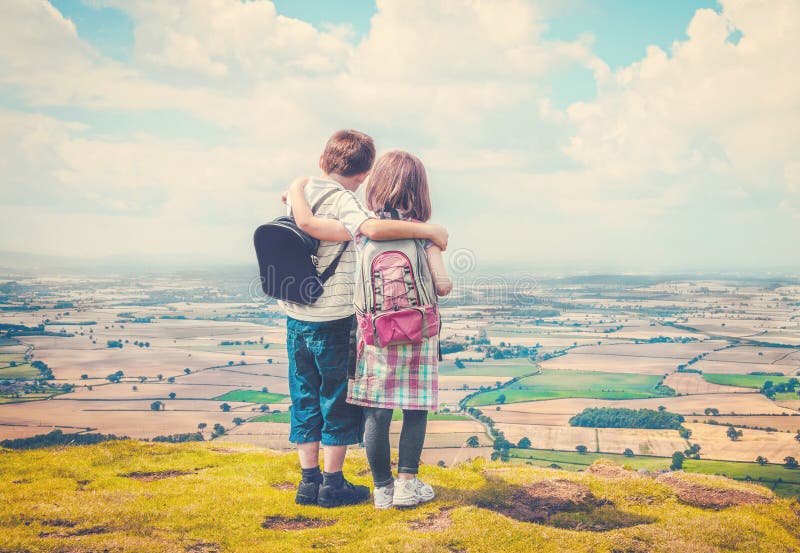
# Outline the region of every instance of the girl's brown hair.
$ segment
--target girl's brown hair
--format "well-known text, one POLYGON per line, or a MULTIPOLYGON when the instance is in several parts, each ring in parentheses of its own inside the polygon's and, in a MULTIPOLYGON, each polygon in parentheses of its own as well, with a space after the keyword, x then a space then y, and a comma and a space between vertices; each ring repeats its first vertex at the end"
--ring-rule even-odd
POLYGON ((416 157, 404 151, 395 150, 383 154, 376 162, 366 186, 366 198, 367 206, 373 211, 378 212, 387 207, 403 211, 404 215, 424 222, 431 218, 431 205, 426 172, 422 162, 416 157))

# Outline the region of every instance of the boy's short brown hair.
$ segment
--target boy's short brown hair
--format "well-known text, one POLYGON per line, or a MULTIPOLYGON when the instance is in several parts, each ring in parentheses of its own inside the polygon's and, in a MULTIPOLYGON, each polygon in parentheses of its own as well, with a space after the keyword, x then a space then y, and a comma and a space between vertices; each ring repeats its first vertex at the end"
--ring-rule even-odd
POLYGON ((346 177, 352 176, 367 172, 372 168, 376 154, 374 143, 371 137, 364 133, 352 130, 340 130, 332 135, 326 144, 321 161, 321 169, 327 174, 336 174, 346 177))

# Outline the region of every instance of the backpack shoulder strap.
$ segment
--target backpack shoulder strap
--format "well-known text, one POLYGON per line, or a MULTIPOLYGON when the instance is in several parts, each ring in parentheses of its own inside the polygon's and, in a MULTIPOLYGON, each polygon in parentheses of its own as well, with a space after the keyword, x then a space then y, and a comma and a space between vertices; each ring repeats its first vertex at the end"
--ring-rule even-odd
MULTIPOLYGON (((326 200, 335 193, 339 191, 338 189, 331 189, 326 192, 311 206, 311 210, 312 214, 316 214, 316 213, 324 202, 326 200)), ((293 211, 290 207, 290 216, 294 217, 293 216, 293 211)))
POLYGON ((319 277, 322 284, 323 284, 333 275, 337 268, 343 254, 350 243, 350 241, 346 241, 348 242, 343 242, 338 253, 328 266, 319 277))

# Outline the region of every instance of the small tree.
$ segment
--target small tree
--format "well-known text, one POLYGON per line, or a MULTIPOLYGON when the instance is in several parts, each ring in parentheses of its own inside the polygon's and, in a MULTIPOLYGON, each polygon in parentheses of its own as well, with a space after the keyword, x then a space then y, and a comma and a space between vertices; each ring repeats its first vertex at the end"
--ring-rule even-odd
POLYGON ((80 378, 83 380, 87 380, 88 378, 88 374, 82 374, 80 378))
POLYGON ((768 463, 768 459, 767 458, 762 456, 758 456, 756 459, 756 461, 759 465, 763 466, 767 464, 768 463))
POLYGON ((138 391, 138 386, 134 385, 132 387, 133 392, 134 391, 138 391))
POLYGON ((588 449, 587 446, 583 445, 577 445, 576 448, 575 448, 578 453, 583 454, 587 453, 588 449))
POLYGON ((479 446, 479 440, 477 436, 473 435, 468 438, 466 442, 467 447, 474 448, 480 447, 479 446))
POLYGON ((504 394, 500 394, 496 399, 496 403, 503 404, 505 403, 506 399, 506 395, 504 394))
POLYGON ((189 368, 185 368, 184 371, 184 373, 188 375, 189 374, 191 373, 191 369, 189 368))
POLYGON ((444 460, 440 460, 437 462, 437 466, 443 468, 447 467, 444 460))
POLYGON ((231 407, 228 403, 224 403, 220 405, 220 409, 225 412, 229 412, 231 408, 231 407))
POLYGON ((245 420, 239 417, 237 417, 233 419, 234 424, 238 426, 245 422, 245 420))
POLYGON ((207 423, 203 422, 202 422, 198 424, 198 428, 201 432, 203 430, 207 427, 207 423))
POLYGON ((151 402, 150 409, 154 411, 158 411, 162 410, 164 404, 160 401, 156 401, 152 403, 151 402))
POLYGON ((225 427, 218 423, 216 423, 213 428, 212 438, 222 435, 225 433, 225 427))
POLYGON ((518 445, 517 443, 518 448, 526 449, 530 449, 532 444, 530 439, 528 437, 524 437, 519 440, 518 445))
POLYGON ((670 468, 672 470, 680 470, 682 469, 685 458, 684 454, 677 451, 672 454, 672 460, 670 468))
POLYGON ((799 443, 800 441, 800 431, 799 429, 796 435, 795 434, 795 438, 799 443))
POLYGON ((628 448, 626 448, 623 453, 624 456, 630 457, 634 456, 634 453, 632 449, 628 448))
POLYGON ((799 464, 796 458, 792 456, 788 456, 784 458, 784 466, 788 469, 795 469, 797 468, 799 464))
POLYGON ((167 381, 171 384, 175 382, 175 377, 169 377, 167 381))
POLYGON ((266 387, 262 387, 261 392, 265 394, 269 393, 268 387, 264 386, 266 387))
POLYGON ((741 437, 743 436, 743 432, 742 430, 738 430, 731 425, 726 432, 726 434, 731 441, 736 441, 741 437))
POLYGON ((170 392, 168 396, 170 400, 171 398, 173 401, 176 397, 176 393, 174 392, 170 392))

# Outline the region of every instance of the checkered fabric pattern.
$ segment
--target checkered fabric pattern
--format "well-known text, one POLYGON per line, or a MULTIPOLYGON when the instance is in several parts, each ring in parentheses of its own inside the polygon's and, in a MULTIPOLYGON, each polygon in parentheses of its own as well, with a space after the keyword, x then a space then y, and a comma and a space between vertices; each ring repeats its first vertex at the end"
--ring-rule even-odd
POLYGON ((359 355, 355 378, 349 382, 347 402, 352 404, 369 407, 420 410, 435 410, 438 405, 438 336, 424 341, 420 344, 403 344, 386 347, 368 346, 359 338, 358 350, 359 355))

